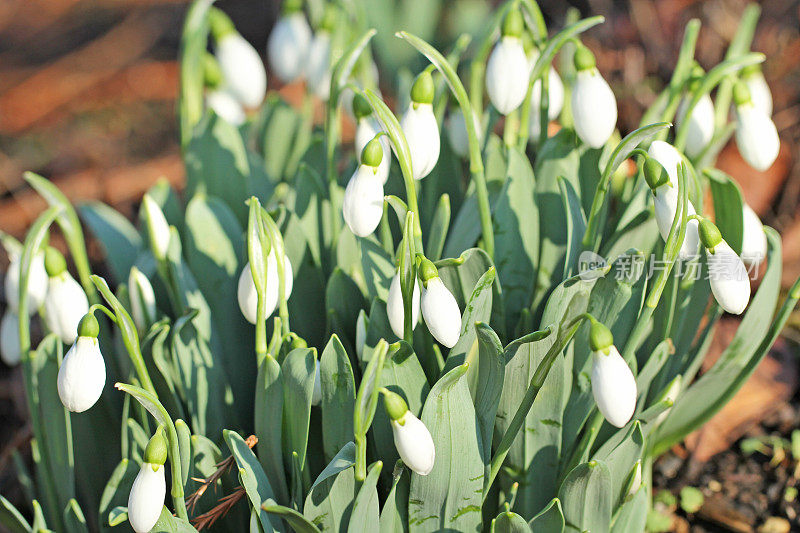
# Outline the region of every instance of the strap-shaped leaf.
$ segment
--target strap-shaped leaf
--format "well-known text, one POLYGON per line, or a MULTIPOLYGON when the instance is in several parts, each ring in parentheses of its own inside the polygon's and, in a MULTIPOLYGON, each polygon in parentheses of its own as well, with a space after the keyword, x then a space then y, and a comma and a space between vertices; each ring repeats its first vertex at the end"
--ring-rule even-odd
POLYGON ((612 514, 612 490, 611 475, 607 465, 601 461, 591 461, 577 466, 567 475, 559 491, 559 499, 562 503, 565 521, 568 526, 578 531, 590 531, 594 533, 605 533, 610 530, 612 514))
POLYGON ((250 448, 238 433, 225 429, 223 436, 236 462, 240 481, 246 492, 253 510, 258 513, 259 524, 265 533, 281 529, 280 521, 276 517, 272 517, 261 507, 263 502, 274 499, 274 494, 267 478, 257 459, 250 448))
POLYGON ((298 511, 284 506, 279 505, 272 500, 269 500, 263 504, 261 508, 268 513, 273 514, 281 518, 289 524, 293 531, 297 533, 319 533, 319 529, 298 511))
POLYGON ((348 527, 348 531, 369 531, 375 527, 379 522, 379 500, 376 486, 383 466, 382 462, 377 461, 369 467, 367 476, 353 502, 353 507, 348 527))
POLYGON ((79 208, 81 217, 104 248, 106 258, 118 283, 125 280, 131 267, 135 264, 137 258, 143 247, 141 235, 125 216, 104 203, 97 201, 82 204, 79 208))
POLYGON ((356 390, 352 367, 347 352, 339 339, 336 335, 332 335, 320 358, 320 378, 322 395, 321 404, 323 449, 326 459, 333 458, 353 437, 353 416, 356 390))
POLYGON ((706 169, 703 173, 708 179, 713 199, 715 222, 725 240, 737 254, 741 254, 744 228, 743 213, 744 199, 739 185, 725 172, 715 169, 706 169))
POLYGON ((562 532, 565 526, 565 521, 559 498, 553 498, 545 508, 530 520, 528 524, 532 531, 544 531, 558 533, 562 532))

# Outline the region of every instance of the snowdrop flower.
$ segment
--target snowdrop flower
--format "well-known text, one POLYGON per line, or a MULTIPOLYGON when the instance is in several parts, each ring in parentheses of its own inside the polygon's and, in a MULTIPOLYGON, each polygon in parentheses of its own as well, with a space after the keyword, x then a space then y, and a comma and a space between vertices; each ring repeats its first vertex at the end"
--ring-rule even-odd
MULTIPOLYGON (((387 299, 387 313, 390 325, 395 335, 400 339, 404 339, 404 323, 405 317, 400 276, 399 272, 393 276, 390 286, 387 299)), ((411 308, 412 314, 411 318, 412 330, 416 327, 419 318, 420 306, 420 290, 418 280, 415 280, 412 297, 411 308)))
POLYGON ((287 0, 284 4, 282 17, 277 21, 269 36, 267 49, 269 62, 273 72, 283 83, 291 83, 302 75, 307 60, 312 38, 311 30, 302 11, 302 2, 298 0, 287 0))
MULTIPOLYGON (((564 88, 562 80, 554 68, 551 65, 548 75, 548 120, 552 121, 558 118, 563 107, 564 99, 564 88)), ((532 142, 537 141, 541 132, 540 115, 542 84, 541 80, 536 80, 533 86, 530 99, 529 132, 529 137, 532 142)), ((532 47, 528 57, 529 63, 529 68, 532 69, 539 57, 539 51, 534 47, 532 47)))
POLYGON ((748 89, 742 82, 736 82, 733 95, 736 108, 737 123, 736 130, 736 144, 742 156, 748 164, 758 171, 765 171, 773 164, 779 154, 780 142, 776 127, 768 114, 755 106, 748 89))
POLYGON ((741 69, 741 79, 749 91, 754 106, 768 116, 772 116, 773 106, 773 101, 770 89, 766 81, 759 65, 751 65, 741 69))
POLYGON ((743 225, 742 248, 741 258, 747 266, 756 267, 766 258, 768 245, 766 235, 764 231, 762 223, 758 216, 749 205, 743 204, 743 225))
MULTIPOLYGON (((665 393, 663 395, 658 401, 669 400, 673 405, 681 391, 682 381, 682 377, 679 373, 668 386, 665 393)), ((654 423, 657 425, 663 422, 668 416, 673 407, 669 407, 656 418, 654 423)))
POLYGON ((433 112, 434 86, 430 72, 426 70, 419 74, 412 86, 411 93, 411 102, 403 116, 400 123, 408 144, 411 156, 414 179, 422 179, 430 173, 438 161, 440 150, 440 139, 439 128, 433 112))
MULTIPOLYGON (((366 146, 376 135, 382 131, 379 123, 372 115, 372 109, 365 97, 360 94, 355 94, 352 99, 352 109, 357 122, 354 145, 357 154, 361 154, 366 146)), ((390 146, 388 136, 381 136, 379 140, 383 151, 383 156, 378 167, 378 173, 381 177, 383 184, 388 181, 391 162, 390 151, 390 146)))
POLYGON ((592 352, 593 363, 591 375, 592 392, 599 411, 610 424, 620 428, 626 425, 631 418, 635 410, 637 395, 636 381, 630 368, 613 344, 613 337, 608 327, 591 318, 591 322, 589 339, 592 352))
MULTIPOLYGON (((242 269, 238 283, 237 294, 240 310, 247 321, 254 325, 257 321, 258 297, 249 262, 242 269)), ((266 273, 266 290, 263 303, 265 317, 270 316, 275 310, 278 304, 279 292, 279 280, 275 250, 273 246, 268 255, 266 273)), ((284 255, 284 288, 285 298, 288 299, 291 294, 293 286, 293 272, 291 263, 288 256, 284 255)))
POLYGON ((139 269, 134 266, 130 271, 128 281, 128 289, 133 321, 140 333, 146 332, 151 324, 155 323, 157 312, 154 291, 148 279, 139 269))
POLYGON ((309 48, 306 66, 306 75, 309 87, 321 100, 325 101, 329 98, 331 79, 331 34, 336 23, 335 14, 332 8, 328 7, 320 27, 314 36, 309 48))
MULTIPOLYGON (((43 304, 48 288, 48 277, 45 268, 44 253, 40 251, 34 255, 32 260, 27 289, 28 303, 28 313, 33 314, 43 304)), ((19 304, 19 292, 21 257, 19 254, 14 253, 9 255, 10 263, 4 281, 4 285, 6 298, 9 308, 16 312, 19 304)))
POLYGON ((150 247, 153 254, 158 261, 162 261, 166 259, 170 240, 170 230, 169 225, 158 203, 147 193, 143 196, 141 214, 147 227, 150 243, 150 247))
POLYGON ((246 121, 246 115, 244 110, 238 100, 228 91, 224 89, 213 89, 206 93, 205 98, 206 106, 214 111, 215 114, 229 123, 235 126, 239 126, 246 121))
POLYGON ((315 360, 315 379, 313 387, 312 397, 311 401, 312 405, 318 405, 321 401, 322 397, 321 382, 320 369, 320 365, 319 360, 315 360))
POLYGON ((80 321, 77 339, 64 357, 57 376, 57 388, 60 399, 65 408, 72 412, 78 413, 86 411, 96 403, 102 394, 106 378, 106 369, 97 338, 99 331, 99 324, 92 314, 86 313, 80 321))
POLYGON ((67 271, 65 258, 54 248, 48 247, 45 260, 45 267, 49 278, 47 294, 44 301, 45 321, 49 330, 54 333, 66 344, 72 344, 78 335, 78 326, 82 318, 89 310, 88 300, 81 286, 67 271))
POLYGON ((400 457, 407 467, 419 475, 427 475, 432 471, 435 461, 435 446, 431 435, 428 429, 408 408, 407 404, 401 396, 382 387, 385 408, 391 424, 395 446, 400 457))
POLYGON ((580 139, 591 147, 600 148, 607 142, 615 129, 617 118, 617 106, 615 97, 609 85, 599 73, 596 68, 595 58, 591 51, 583 45, 579 45, 574 55, 574 63, 577 73, 571 96, 571 104, 574 121, 575 130, 580 139))
POLYGON ((637 461, 632 474, 629 487, 628 495, 633 495, 638 491, 641 486, 642 478, 642 472, 641 461, 637 461))
POLYGON ((253 46, 238 33, 229 17, 219 9, 212 8, 209 15, 210 31, 215 41, 215 54, 223 76, 225 88, 246 107, 256 107, 260 105, 265 97, 267 85, 266 72, 260 56, 253 46))
POLYGON ((163 434, 163 428, 160 426, 149 442, 145 450, 144 460, 131 488, 128 501, 128 519, 133 530, 137 533, 147 533, 154 527, 161 514, 166 493, 165 468, 164 464, 167 458, 167 441, 163 434))
POLYGON ((344 221, 355 235, 361 237, 366 237, 373 233, 377 227, 383 215, 384 192, 383 187, 383 179, 379 171, 380 163, 383 157, 383 151, 379 138, 375 138, 366 145, 361 155, 361 163, 349 181, 345 191, 342 207, 344 221))
POLYGON ((8 308, 0 321, 0 359, 8 366, 14 366, 19 363, 21 356, 21 351, 19 337, 19 325, 17 313, 8 308))
POLYGON ((429 331, 436 340, 448 348, 452 348, 460 338, 462 321, 461 320, 461 313, 456 299, 443 283, 434 264, 426 258, 419 256, 418 272, 423 285, 421 300, 421 312, 429 331))
POLYGON ((715 112, 713 102, 709 94, 704 94, 697 103, 687 120, 687 112, 691 98, 691 93, 697 90, 700 78, 703 74, 702 69, 698 67, 699 71, 691 85, 690 94, 683 97, 677 111, 676 121, 680 129, 688 119, 686 142, 685 152, 690 157, 697 157, 705 148, 713 138, 715 126, 715 112))
POLYGON ((527 93, 529 77, 528 62, 522 42, 522 37, 524 30, 524 21, 518 8, 514 7, 508 12, 502 25, 501 38, 494 48, 488 60, 486 71, 486 83, 487 93, 492 104, 501 114, 507 115, 519 107, 527 93))
POLYGON ((727 312, 738 315, 744 311, 749 302, 751 290, 748 274, 743 262, 722 237, 718 228, 707 219, 701 219, 699 230, 701 243, 705 249, 709 271, 708 275, 712 293, 720 306, 727 312))
MULTIPOLYGON (((648 157, 644 165, 644 174, 647 182, 653 192, 656 222, 663 240, 667 240, 672 224, 677 212, 678 200, 678 167, 682 161, 680 153, 671 145, 662 141, 653 141, 648 151, 648 157)), ((693 205, 689 200, 687 212, 687 225, 684 239, 678 256, 684 260, 694 257, 697 253, 699 242, 697 221, 688 217, 697 213, 693 205)))

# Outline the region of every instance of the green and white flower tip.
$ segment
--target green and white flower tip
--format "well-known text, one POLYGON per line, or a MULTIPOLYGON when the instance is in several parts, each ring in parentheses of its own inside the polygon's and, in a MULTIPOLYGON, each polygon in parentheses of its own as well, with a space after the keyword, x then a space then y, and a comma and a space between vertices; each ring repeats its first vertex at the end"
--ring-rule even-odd
POLYGON ((156 321, 157 311, 154 290, 149 280, 135 265, 130 271, 128 281, 128 289, 131 308, 131 314, 138 331, 141 333, 146 332, 150 326, 156 321))
POLYGON ((626 425, 631 418, 635 410, 637 394, 636 381, 630 368, 613 344, 613 337, 609 329, 592 318, 590 328, 589 341, 592 352, 593 362, 591 378, 592 390, 595 401, 600 412, 609 423, 620 428, 626 425))
POLYGON ((641 486, 642 482, 642 470, 641 461, 637 461, 631 474, 630 483, 628 493, 629 495, 633 495, 638 491, 641 486))
POLYGON ((223 12, 217 8, 212 7, 209 14, 210 31, 215 41, 215 54, 227 89, 243 106, 253 108, 259 106, 265 97, 267 85, 266 71, 260 56, 253 46, 237 32, 230 18, 223 12))
POLYGON ((679 127, 688 119, 686 145, 685 151, 687 155, 693 158, 699 156, 713 138, 715 123, 715 112, 713 102, 709 94, 704 94, 697 103, 691 114, 687 119, 686 115, 692 95, 698 88, 701 80, 705 73, 699 65, 695 65, 695 69, 689 87, 689 94, 683 97, 677 111, 676 121, 679 127))
POLYGON ((759 64, 754 64, 743 68, 740 72, 741 80, 746 86, 749 91, 754 106, 759 109, 768 116, 772 116, 773 106, 773 101, 771 92, 759 64))
MULTIPOLYGON (((677 212, 679 195, 678 186, 678 168, 683 159, 680 153, 671 145, 663 141, 653 141, 648 151, 648 156, 644 163, 643 170, 646 182, 653 192, 654 198, 655 217, 662 240, 667 240, 672 224, 677 212)), ((679 257, 684 260, 690 259, 696 255, 699 247, 698 224, 696 220, 688 218, 696 213, 693 203, 689 201, 687 213, 687 224, 684 240, 679 251, 679 257)))
POLYGON ((304 73, 312 38, 311 29, 302 10, 302 0, 288 0, 284 2, 282 15, 273 28, 268 39, 267 50, 269 63, 273 72, 284 83, 290 83, 301 77, 304 73))
MULTIPOLYGON (((374 117, 372 113, 372 109, 367 100, 361 93, 355 93, 352 99, 352 108, 357 123, 354 144, 355 150, 357 154, 362 154, 368 143, 376 137, 382 130, 379 123, 374 117)), ((378 139, 383 150, 383 154, 378 167, 378 173, 381 177, 383 184, 388 181, 391 162, 391 152, 388 136, 383 135, 378 139)))
POLYGON ((742 248, 741 258, 746 265, 750 267, 756 267, 762 263, 766 257, 768 248, 768 243, 761 220, 749 205, 745 203, 743 206, 743 225, 742 248))
POLYGON ((159 204, 146 192, 142 200, 140 216, 144 219, 147 229, 150 242, 150 247, 153 254, 157 261, 162 261, 166 259, 168 251, 170 239, 170 230, 169 225, 159 204))
POLYGON ((777 158, 780 148, 780 142, 776 127, 768 114, 754 105, 750 92, 745 84, 738 81, 734 87, 733 96, 737 116, 736 135, 736 144, 742 156, 749 165, 759 171, 765 171, 772 165, 777 158))
POLYGON ((204 85, 207 90, 205 96, 205 106, 210 109, 218 116, 236 127, 242 124, 246 121, 246 114, 242 105, 226 85, 223 75, 218 62, 212 54, 207 53, 204 57, 204 85))
POLYGON ((411 93, 411 102, 402 117, 400 123, 408 144, 411 157, 413 177, 418 180, 427 176, 434 168, 438 160, 440 152, 440 139, 439 128, 433 112, 434 86, 430 71, 425 70, 418 75, 412 86, 411 93))
POLYGON ((416 474, 426 476, 431 472, 435 463, 435 446, 431 435, 428 429, 408 408, 407 404, 401 396, 382 387, 381 391, 384 399, 384 405, 391 424, 395 446, 402 461, 416 474))
MULTIPOLYGON (((258 307, 258 296, 249 261, 244 267, 239 278, 237 290, 238 303, 241 311, 246 320, 252 324, 256 324, 258 307)), ((278 305, 279 291, 279 277, 275 250, 273 246, 268 255, 266 273, 266 290, 263 301, 264 316, 268 317, 274 312, 278 305)), ((286 299, 290 297, 293 286, 293 268, 288 256, 284 254, 284 291, 286 299)))
POLYGON ((8 308, 5 312, 0 323, 0 359, 6 366, 15 366, 21 361, 21 350, 19 336, 19 325, 17 313, 8 308))
POLYGON ((488 96, 493 106, 503 115, 507 115, 519 107, 526 96, 530 71, 528 67, 529 63, 523 46, 522 37, 525 30, 525 25, 519 7, 515 6, 508 11, 503 22, 500 39, 494 48, 488 60, 485 79, 488 96))
MULTIPOLYGON (((395 335, 400 339, 404 339, 404 331, 405 317, 400 276, 399 272, 393 276, 390 286, 387 299, 387 314, 391 328, 395 335)), ((412 297, 411 307, 412 315, 411 319, 412 331, 416 326, 419 320, 420 308, 420 290, 419 281, 415 279, 412 297)))
MULTIPOLYGON (((663 395, 659 400, 660 401, 669 400, 673 405, 681 391, 682 383, 682 375, 678 374, 667 387, 663 395)), ((662 423, 668 416, 672 409, 671 405, 655 419, 655 425, 662 423)))
POLYGON ((380 222, 383 215, 384 194, 383 179, 380 173, 380 165, 385 153, 378 136, 367 143, 361 153, 361 163, 351 177, 345 190, 342 207, 343 218, 350 230, 358 237, 366 237, 372 234, 380 222))
MULTIPOLYGON (((45 252, 39 251, 34 256, 31 263, 31 267, 28 279, 27 293, 28 301, 28 313, 33 315, 43 303, 48 289, 48 277, 45 268, 45 252)), ((12 252, 9 256, 10 263, 4 279, 4 285, 7 304, 12 311, 17 312, 19 304, 19 292, 21 255, 12 252)))
POLYGON ((87 312, 80 321, 77 339, 64 357, 57 376, 57 388, 60 399, 65 408, 72 412, 78 413, 86 411, 96 403, 102 394, 106 378, 106 369, 103 357, 101 353, 97 337, 99 333, 99 325, 95 317, 87 312))
POLYGON ((427 327, 433 337, 447 348, 452 348, 460 338, 462 322, 461 313, 456 299, 442 281, 435 266, 431 261, 418 253, 417 260, 417 271, 423 286, 421 298, 421 313, 427 327))
MULTIPOLYGON (((548 120, 552 121, 557 119, 563 107, 565 94, 563 83, 559 75, 551 64, 548 76, 548 120)), ((541 131, 540 116, 542 85, 541 80, 536 80, 533 86, 530 99, 529 132, 529 142, 537 142, 541 131)), ((528 54, 529 68, 532 70, 540 54, 538 49, 532 43, 528 54)))
POLYGON ((707 219, 703 218, 700 222, 699 230, 700 240, 706 252, 711 290, 718 304, 727 312, 738 315, 744 311, 749 302, 751 291, 750 282, 747 270, 741 258, 736 254, 722 237, 718 227, 707 219))
POLYGON ((81 286, 68 272, 66 262, 62 254, 53 247, 48 247, 45 254, 45 268, 49 278, 47 294, 44 301, 45 322, 49 330, 57 335, 64 344, 72 344, 78 335, 78 326, 83 316, 88 313, 89 307, 88 300, 81 286))
POLYGON ((159 426, 156 432, 147 444, 144 455, 144 459, 139 472, 132 485, 128 501, 128 520, 133 530, 137 533, 146 533, 152 530, 159 518, 162 511, 166 494, 165 465, 167 457, 168 443, 163 433, 163 427, 159 426))
POLYGON ((617 106, 616 99, 609 85, 597 70, 594 54, 585 46, 578 43, 574 56, 574 63, 577 73, 571 96, 571 105, 576 133, 583 142, 594 148, 600 148, 606 143, 613 133, 616 126, 617 116, 617 106))
POLYGON ((327 101, 330 95, 331 75, 331 35, 336 23, 336 14, 333 6, 327 5, 323 19, 309 46, 306 67, 306 76, 309 88, 323 101, 327 101))

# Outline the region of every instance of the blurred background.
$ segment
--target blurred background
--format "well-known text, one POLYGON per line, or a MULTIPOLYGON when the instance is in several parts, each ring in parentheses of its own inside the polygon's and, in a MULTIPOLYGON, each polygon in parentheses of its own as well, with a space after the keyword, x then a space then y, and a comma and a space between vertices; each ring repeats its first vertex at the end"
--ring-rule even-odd
MULTIPOLYGON (((53 180, 73 202, 97 198, 132 216, 142 193, 162 176, 180 188, 185 178, 179 151, 175 102, 178 85, 177 56, 182 23, 188 0, 0 0, 0 229, 20 238, 45 205, 24 183, 21 174, 29 169, 53 180)), ((748 384, 720 415, 661 461, 656 469, 658 485, 667 491, 659 505, 667 519, 665 531, 748 531, 771 524, 765 531, 800 529, 797 489, 792 492, 800 455, 800 401, 798 397, 797 318, 748 384), (682 487, 698 487, 704 495, 700 507, 684 506, 682 487)), ((692 17, 702 20, 697 59, 706 69, 721 61, 746 4, 743 0, 538 0, 552 33, 563 27, 568 9, 579 9, 581 16, 604 14, 606 22, 583 35, 584 41, 596 54, 599 68, 610 82, 620 104, 619 125, 623 134, 633 129, 672 72, 685 25, 692 17)), ((722 152, 717 165, 741 183, 746 200, 765 221, 783 234, 785 285, 800 274, 800 1, 768 0, 761 3, 762 11, 752 48, 768 55, 763 71, 774 95, 774 119, 782 141, 779 159, 768 171, 759 174, 743 162, 732 143, 722 152)), ((444 47, 463 32, 480 33, 495 2, 484 0, 369 0, 369 15, 378 31, 375 56, 382 73, 382 90, 391 95, 396 67, 419 61, 411 48, 392 37, 395 30, 406 29, 444 47)), ((30 449, 21 374, 0 364, 0 490, 5 496, 17 490, 11 451, 30 449)), ((281 5, 278 1, 220 0, 215 4, 230 14, 241 33, 262 52, 281 5)), ((723 319, 717 334, 718 347, 727 345, 733 330, 723 319)), ((277 87, 290 101, 300 87, 277 87)))

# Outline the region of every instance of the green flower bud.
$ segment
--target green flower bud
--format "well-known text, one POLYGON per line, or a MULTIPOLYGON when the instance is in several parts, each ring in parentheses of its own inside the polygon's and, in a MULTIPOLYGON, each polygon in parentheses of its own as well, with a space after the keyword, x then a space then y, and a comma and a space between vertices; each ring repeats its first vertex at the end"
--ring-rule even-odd
POLYGON ((593 69, 596 65, 596 60, 594 55, 586 46, 581 43, 579 43, 576 48, 573 59, 576 70, 580 72, 581 71, 593 69))
POLYGON ((525 27, 522 15, 518 7, 515 6, 510 9, 505 18, 502 26, 501 33, 503 37, 512 37, 521 38, 524 32, 525 27))
POLYGON ((609 328, 595 319, 591 318, 590 321, 591 322, 589 339, 590 347, 593 352, 602 352, 607 353, 609 347, 613 345, 613 336, 609 328))
POLYGON ((413 84, 411 90, 411 99, 413 103, 420 104, 433 104, 435 89, 431 74, 429 71, 425 70, 418 75, 413 84))
POLYGON ((407 404, 401 396, 383 387, 380 391, 383 395, 385 408, 387 413, 391 420, 398 421, 402 426, 403 422, 403 418, 408 411, 408 407, 407 404))
POLYGON ((374 137, 373 139, 368 142, 362 151, 361 158, 361 163, 367 166, 377 168, 380 164, 383 157, 383 149, 380 142, 380 134, 374 137))
POLYGON ((720 232, 716 225, 706 218, 700 219, 698 231, 701 243, 710 253, 714 254, 714 248, 723 240, 720 232))
POLYGON ((424 286, 427 287, 428 281, 434 278, 439 277, 438 270, 430 260, 420 253, 416 257, 418 276, 422 281, 424 286))
POLYGON ((67 267, 64 256, 56 249, 54 247, 48 246, 45 253, 45 268, 48 276, 52 278, 57 276, 66 271, 67 267))
POLYGON ((155 433, 149 441, 146 447, 144 457, 144 461, 153 465, 163 465, 166 461, 168 453, 168 442, 164 435, 164 431, 162 426, 159 426, 155 433))
POLYGON ((761 68, 760 64, 753 64, 743 67, 740 71, 740 78, 745 79, 758 74, 761 72, 761 68))
POLYGON ((332 4, 328 4, 325 9, 320 25, 318 29, 325 32, 332 33, 336 26, 337 20, 337 13, 335 9, 332 4))
POLYGON ((209 11, 209 18, 210 32, 213 36, 215 41, 219 42, 224 37, 231 34, 236 33, 235 27, 230 17, 218 8, 212 7, 209 11))
POLYGON ((302 0, 285 0, 283 4, 282 12, 284 16, 292 14, 301 11, 303 7, 303 3, 302 0))
POLYGON ((653 191, 662 186, 670 183, 668 174, 662 165, 655 158, 647 157, 643 166, 643 170, 646 182, 653 191))
POLYGON ((96 338, 99 334, 99 325, 97 320, 91 312, 83 316, 78 325, 78 337, 89 337, 96 338))
POLYGON ((367 99, 360 93, 356 92, 353 97, 352 106, 353 111, 357 119, 361 119, 370 116, 373 112, 371 107, 367 99))
POLYGON ((737 81, 733 89, 733 99, 736 107, 744 105, 751 102, 751 97, 750 92, 746 85, 742 81, 737 81))
POLYGON ((308 347, 307 343, 304 339, 300 337, 295 334, 292 334, 290 345, 291 349, 304 348, 308 347))
POLYGON ((209 88, 214 89, 219 87, 222 83, 223 79, 223 75, 218 62, 213 54, 207 53, 204 56, 203 63, 204 85, 209 88))

